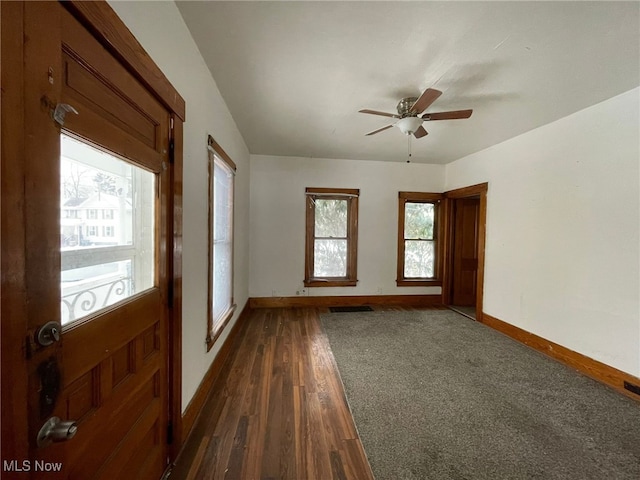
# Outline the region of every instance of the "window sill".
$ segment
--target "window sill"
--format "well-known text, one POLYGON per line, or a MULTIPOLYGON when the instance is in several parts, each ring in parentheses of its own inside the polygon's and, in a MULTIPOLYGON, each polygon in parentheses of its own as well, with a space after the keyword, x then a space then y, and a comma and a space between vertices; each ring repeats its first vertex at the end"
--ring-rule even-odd
POLYGON ((442 286, 442 281, 438 279, 402 279, 396 281, 397 286, 423 287, 426 286, 442 286))
POLYGON ((220 336, 227 325, 233 316, 233 315, 237 306, 238 305, 234 304, 229 307, 229 309, 221 317, 212 330, 207 336, 206 341, 207 348, 207 352, 211 350, 216 341, 220 336))
POLYGON ((304 287, 340 287, 357 286, 357 280, 342 279, 330 278, 322 279, 324 278, 313 278, 304 280, 304 287))

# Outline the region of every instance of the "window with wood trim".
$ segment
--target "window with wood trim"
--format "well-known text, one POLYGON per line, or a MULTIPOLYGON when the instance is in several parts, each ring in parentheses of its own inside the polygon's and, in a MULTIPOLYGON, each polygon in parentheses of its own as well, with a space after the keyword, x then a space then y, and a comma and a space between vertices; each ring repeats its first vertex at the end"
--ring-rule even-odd
POLYGON ((440 207, 442 195, 434 193, 406 192, 399 192, 398 237, 397 286, 430 286, 441 285, 442 250, 438 242, 441 236, 440 207))
POLYGON ((236 165, 210 135, 208 141, 209 163, 209 209, 208 228, 209 232, 208 291, 208 311, 207 350, 211 349, 213 345, 231 318, 236 307, 233 297, 233 248, 234 208, 234 180, 236 169, 236 165))
POLYGON ((315 287, 355 286, 357 282, 357 241, 359 189, 306 188, 306 231, 305 254, 305 287, 315 287))

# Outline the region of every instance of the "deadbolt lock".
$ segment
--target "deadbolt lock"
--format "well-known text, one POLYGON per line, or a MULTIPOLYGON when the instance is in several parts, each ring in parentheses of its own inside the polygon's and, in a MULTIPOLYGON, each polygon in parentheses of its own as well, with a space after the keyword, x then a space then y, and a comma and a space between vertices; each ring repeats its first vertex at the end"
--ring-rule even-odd
POLYGON ((40 327, 36 333, 36 342, 41 346, 48 346, 60 340, 61 332, 61 328, 60 324, 54 321, 51 321, 40 327))

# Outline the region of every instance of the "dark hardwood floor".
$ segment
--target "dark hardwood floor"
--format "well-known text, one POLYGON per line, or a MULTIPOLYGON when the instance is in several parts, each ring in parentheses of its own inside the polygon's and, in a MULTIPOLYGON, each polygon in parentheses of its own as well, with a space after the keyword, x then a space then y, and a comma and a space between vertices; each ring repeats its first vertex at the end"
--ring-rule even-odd
POLYGON ((336 364, 320 324, 318 308, 294 308, 289 309, 259 309, 253 311, 211 392, 171 475, 171 480, 194 479, 265 480, 269 479, 314 480, 374 480, 347 404, 336 364))

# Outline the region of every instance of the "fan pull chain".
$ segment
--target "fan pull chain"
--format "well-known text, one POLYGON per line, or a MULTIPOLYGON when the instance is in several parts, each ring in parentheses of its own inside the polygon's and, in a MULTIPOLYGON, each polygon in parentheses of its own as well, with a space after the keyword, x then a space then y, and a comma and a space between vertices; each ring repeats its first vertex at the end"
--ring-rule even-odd
POLYGON ((408 154, 407 163, 410 163, 412 154, 411 149, 411 135, 407 135, 408 139, 408 154))

